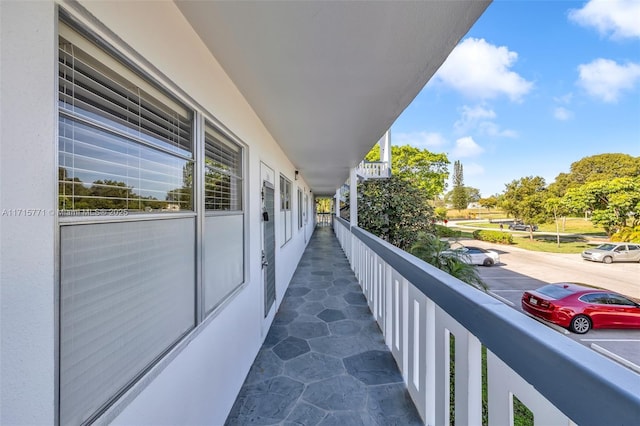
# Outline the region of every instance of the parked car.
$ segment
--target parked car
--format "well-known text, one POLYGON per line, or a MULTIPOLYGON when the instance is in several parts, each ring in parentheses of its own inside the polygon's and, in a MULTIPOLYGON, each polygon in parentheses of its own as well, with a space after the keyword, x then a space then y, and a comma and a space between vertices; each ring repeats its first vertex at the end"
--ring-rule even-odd
POLYGON ((574 283, 553 283, 534 290, 524 292, 521 301, 522 310, 534 316, 569 329, 577 334, 583 334, 594 328, 640 328, 640 302, 628 297, 612 291, 584 284, 574 283))
POLYGON ((533 231, 537 231, 539 226, 535 225, 529 225, 521 223, 513 223, 509 225, 509 229, 511 230, 524 231, 529 231, 533 226, 533 231))
POLYGON ((587 260, 601 262, 609 264, 613 262, 640 262, 640 244, 622 243, 607 243, 599 245, 595 248, 587 249, 582 252, 582 259, 587 260))
POLYGON ((454 251, 460 254, 461 259, 466 263, 472 264, 474 265, 491 266, 500 262, 499 254, 494 251, 472 246, 464 246, 443 252, 445 255, 454 251))

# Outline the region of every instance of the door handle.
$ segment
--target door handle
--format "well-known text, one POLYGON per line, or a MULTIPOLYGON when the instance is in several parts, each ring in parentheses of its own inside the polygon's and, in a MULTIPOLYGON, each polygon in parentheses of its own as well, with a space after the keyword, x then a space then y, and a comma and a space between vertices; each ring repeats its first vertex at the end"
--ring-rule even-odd
POLYGON ((265 268, 269 264, 265 254, 263 250, 262 252, 262 258, 261 262, 262 268, 265 268))

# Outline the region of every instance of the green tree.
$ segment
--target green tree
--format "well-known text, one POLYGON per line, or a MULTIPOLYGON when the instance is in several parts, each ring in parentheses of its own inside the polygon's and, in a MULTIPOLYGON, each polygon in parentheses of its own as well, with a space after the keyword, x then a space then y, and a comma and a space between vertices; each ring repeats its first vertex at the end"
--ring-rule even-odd
MULTIPOLYGON (((446 154, 441 153, 439 154, 433 153, 425 149, 420 149, 409 145, 397 146, 392 144, 391 149, 392 159, 391 163, 392 170, 392 174, 406 180, 424 192, 427 198, 431 199, 445 191, 446 187, 446 181, 448 177, 448 167, 449 161, 446 154)), ((379 161, 380 157, 380 149, 377 143, 364 159, 367 161, 379 161)))
POLYGON ((328 198, 318 198, 316 201, 316 209, 318 213, 330 213, 332 212, 331 207, 332 209, 332 199, 328 198))
POLYGON ((443 206, 441 206, 435 208, 434 212, 436 219, 440 221, 445 221, 443 220, 447 219, 447 208, 443 206))
POLYGON ((358 186, 358 218, 359 226, 398 247, 404 250, 408 250, 416 240, 419 231, 433 231, 434 215, 433 210, 429 203, 429 199, 423 191, 412 185, 409 181, 395 175, 388 179, 369 179, 358 186))
POLYGON ((570 173, 562 173, 558 175, 553 183, 549 185, 549 190, 556 196, 562 196, 566 193, 568 189, 576 188, 587 183, 604 180, 611 180, 616 178, 640 176, 640 157, 634 157, 628 154, 614 153, 604 153, 583 158, 571 164, 570 173))
POLYGON ((481 198, 481 194, 479 190, 479 189, 471 187, 466 186, 464 187, 468 203, 474 203, 478 202, 481 198))
POLYGON ((627 226, 629 221, 633 227, 638 224, 640 220, 640 175, 632 178, 628 177, 590 182, 579 187, 569 189, 562 199, 573 212, 590 213, 592 222, 603 227, 609 237, 618 230, 627 226))
POLYGON ((560 225, 559 223, 561 217, 563 221, 562 229, 564 232, 564 220, 569 211, 567 207, 562 198, 557 197, 553 196, 549 196, 544 202, 544 207, 548 215, 550 215, 553 217, 556 228, 557 246, 560 247, 560 225))
POLYGON ((548 214, 545 208, 544 202, 547 197, 545 181, 544 178, 537 176, 535 177, 531 176, 515 180, 508 184, 502 197, 502 201, 501 205, 507 214, 513 215, 514 218, 521 220, 526 224, 530 225, 530 238, 533 239, 533 225, 547 220, 548 214))
POLYGON ((465 189, 463 179, 463 166, 457 159, 454 163, 453 184, 451 199, 453 207, 459 211, 464 209, 467 207, 468 203, 467 191, 465 189))
POLYGON ((489 211, 497 206, 499 201, 497 196, 494 195, 489 197, 479 199, 478 202, 481 206, 485 208, 489 211))

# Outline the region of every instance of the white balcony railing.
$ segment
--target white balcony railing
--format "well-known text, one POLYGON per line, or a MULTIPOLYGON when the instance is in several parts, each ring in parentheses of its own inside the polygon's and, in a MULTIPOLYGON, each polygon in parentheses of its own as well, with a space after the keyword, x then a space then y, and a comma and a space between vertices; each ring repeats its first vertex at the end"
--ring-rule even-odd
POLYGON ((362 161, 358 166, 356 170, 357 175, 361 176, 365 179, 386 178, 391 177, 391 171, 388 163, 380 161, 378 162, 372 162, 362 161))
POLYGON ((513 425, 513 400, 515 396, 532 411, 535 425, 623 425, 640 424, 640 375, 563 336, 486 294, 481 292, 363 230, 339 218, 334 218, 334 229, 368 300, 369 306, 380 327, 402 373, 410 394, 426 425, 449 425, 450 393, 450 335, 455 337, 455 354, 454 401, 455 423, 459 425, 482 425, 482 372, 481 349, 484 344, 487 350, 488 425, 513 425))

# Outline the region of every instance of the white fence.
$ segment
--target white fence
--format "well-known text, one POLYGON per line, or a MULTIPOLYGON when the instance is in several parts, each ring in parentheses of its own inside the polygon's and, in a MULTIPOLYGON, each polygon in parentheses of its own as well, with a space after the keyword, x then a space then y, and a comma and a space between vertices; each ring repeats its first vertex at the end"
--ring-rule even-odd
POLYGON ((513 425, 514 411, 514 396, 532 411, 536 425, 623 425, 640 424, 640 376, 507 306, 487 294, 473 288, 357 227, 350 228, 347 222, 338 218, 334 222, 334 229, 368 300, 369 306, 380 327, 401 371, 410 394, 426 425, 449 425, 450 393, 454 388, 455 425, 482 425, 482 345, 487 348, 488 425, 513 425), (450 383, 450 337, 455 341, 455 383, 450 383))

